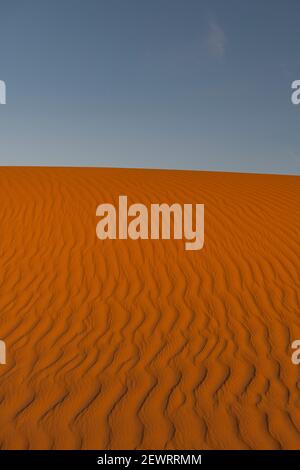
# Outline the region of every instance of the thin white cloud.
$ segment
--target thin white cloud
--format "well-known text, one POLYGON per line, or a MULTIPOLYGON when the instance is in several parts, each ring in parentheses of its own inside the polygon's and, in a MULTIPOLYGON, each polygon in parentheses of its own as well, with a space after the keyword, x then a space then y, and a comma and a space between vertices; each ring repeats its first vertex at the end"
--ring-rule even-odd
POLYGON ((219 24, 215 21, 210 21, 209 26, 206 38, 206 46, 209 53, 212 56, 219 59, 223 57, 225 53, 225 48, 227 40, 226 36, 223 30, 219 24))

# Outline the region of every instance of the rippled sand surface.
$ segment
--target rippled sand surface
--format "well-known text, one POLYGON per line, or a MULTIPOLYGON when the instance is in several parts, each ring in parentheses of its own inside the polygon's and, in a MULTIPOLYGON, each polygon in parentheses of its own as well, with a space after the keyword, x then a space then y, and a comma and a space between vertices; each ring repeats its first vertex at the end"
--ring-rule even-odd
POLYGON ((291 363, 291 341, 300 338, 300 177, 198 172, 83 168, 0 168, 0 337, 7 345, 7 365, 0 365, 0 448, 5 449, 260 449, 300 448, 300 367, 291 363), (205 203, 205 245, 202 251, 185 251, 182 240, 115 240, 100 241, 96 236, 96 206, 104 202, 117 204, 119 194, 127 195, 130 203, 205 203))

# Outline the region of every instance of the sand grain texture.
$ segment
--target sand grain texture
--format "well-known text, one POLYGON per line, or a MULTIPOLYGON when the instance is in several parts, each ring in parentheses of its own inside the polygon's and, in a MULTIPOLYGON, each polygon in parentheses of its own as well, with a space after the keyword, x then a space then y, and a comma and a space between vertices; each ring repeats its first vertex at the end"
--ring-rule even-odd
POLYGON ((291 342, 300 337, 300 177, 287 176, 246 175, 197 172, 108 169, 0 168, 0 338, 7 343, 7 365, 0 367, 0 449, 281 449, 300 448, 300 367, 291 363, 291 342), (116 203, 120 194, 127 194, 130 203, 205 203, 205 248, 197 252, 184 251, 184 241, 101 241, 96 238, 96 206, 104 202, 116 203))

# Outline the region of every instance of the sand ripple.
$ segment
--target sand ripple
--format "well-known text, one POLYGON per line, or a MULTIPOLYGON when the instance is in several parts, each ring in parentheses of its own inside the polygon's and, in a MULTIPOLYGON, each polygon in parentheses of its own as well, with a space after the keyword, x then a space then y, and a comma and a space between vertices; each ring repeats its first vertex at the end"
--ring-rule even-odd
POLYGON ((291 363, 291 342, 300 337, 300 177, 294 177, 166 171, 84 169, 0 168, 0 338, 6 341, 9 364, 0 367, 0 448, 5 449, 111 449, 158 448, 181 449, 287 449, 300 447, 300 368, 291 363), (130 202, 205 203, 205 248, 198 252, 185 251, 183 241, 101 241, 96 238, 96 206, 102 202, 117 203, 119 194, 127 194, 130 202))

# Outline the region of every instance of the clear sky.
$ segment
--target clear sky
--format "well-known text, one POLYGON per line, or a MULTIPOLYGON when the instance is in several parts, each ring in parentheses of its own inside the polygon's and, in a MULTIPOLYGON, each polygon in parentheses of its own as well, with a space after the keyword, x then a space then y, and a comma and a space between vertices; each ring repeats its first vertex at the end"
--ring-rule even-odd
POLYGON ((300 107, 291 105, 291 82, 300 78, 300 0, 37 0, 6 0, 0 2, 0 78, 7 84, 7 105, 0 105, 0 165, 73 165, 123 167, 199 169, 209 170, 300 174, 300 107))

